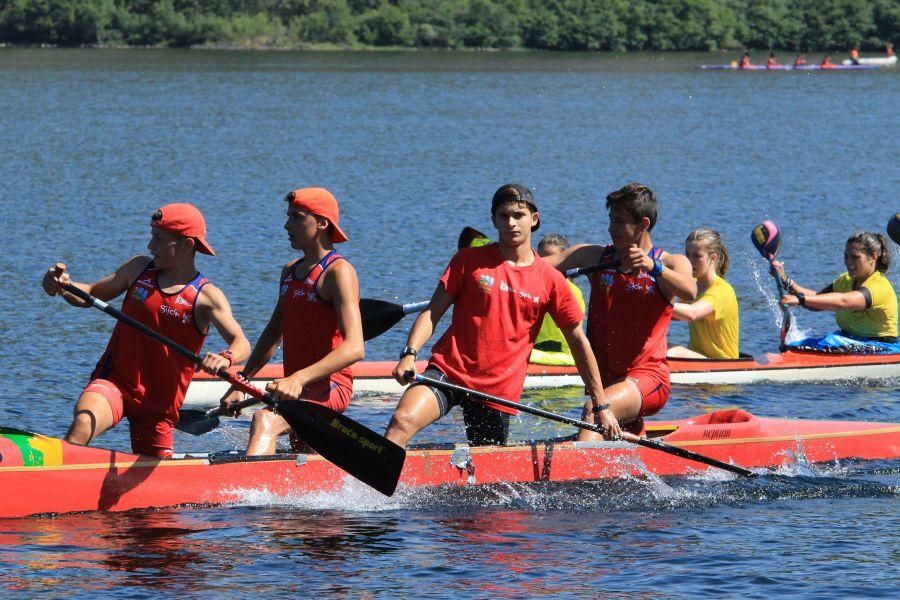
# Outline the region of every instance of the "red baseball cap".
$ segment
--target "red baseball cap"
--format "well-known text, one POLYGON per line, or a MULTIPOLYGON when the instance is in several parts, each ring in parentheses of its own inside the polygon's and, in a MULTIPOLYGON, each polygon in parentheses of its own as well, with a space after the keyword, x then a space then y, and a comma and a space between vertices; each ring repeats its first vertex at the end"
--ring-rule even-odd
POLYGON ((194 206, 188 203, 173 203, 162 206, 153 216, 150 222, 152 226, 166 231, 194 239, 198 251, 205 254, 215 256, 215 252, 206 240, 206 227, 205 220, 201 212, 194 206))
POLYGON ((286 199, 292 206, 327 219, 333 227, 332 242, 337 243, 345 242, 349 239, 339 226, 339 210, 337 200, 328 190, 320 187, 310 187, 295 190, 286 195, 286 199))

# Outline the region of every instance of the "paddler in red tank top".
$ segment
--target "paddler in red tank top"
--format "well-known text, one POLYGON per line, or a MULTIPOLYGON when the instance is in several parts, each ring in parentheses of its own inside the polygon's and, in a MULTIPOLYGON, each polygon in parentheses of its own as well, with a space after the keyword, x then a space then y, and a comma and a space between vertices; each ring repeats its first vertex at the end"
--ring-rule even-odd
MULTIPOLYGON (((282 269, 277 303, 268 323, 256 344, 242 372, 249 379, 270 360, 279 345, 283 343, 285 377, 274 381, 267 388, 277 402, 303 400, 321 403, 337 412, 344 412, 350 403, 352 395, 351 365, 364 358, 364 343, 359 305, 359 286, 356 272, 352 265, 334 250, 334 244, 347 241, 347 237, 339 226, 339 208, 335 197, 325 188, 313 187, 295 190, 287 195, 287 219, 284 226, 293 249, 302 251, 304 257, 289 263, 282 269)), ((287 422, 269 409, 256 411, 253 417, 247 455, 274 454, 278 436, 291 430, 287 422)), ((230 414, 230 406, 242 399, 241 392, 231 390, 220 400, 223 411, 230 414)))
MULTIPOLYGON (((407 383, 406 372, 415 370, 415 357, 434 333, 440 319, 450 307, 454 307, 450 327, 435 345, 425 374, 430 377, 517 402, 521 394, 529 357, 545 314, 550 314, 563 333, 593 402, 607 408, 596 363, 580 324, 583 313, 564 278, 533 251, 530 244, 532 232, 538 229, 540 220, 533 194, 528 188, 517 184, 507 184, 498 189, 492 200, 492 221, 498 232, 498 242, 478 247, 461 249, 453 258, 443 274, 428 306, 416 319, 393 373, 400 384, 407 383)), ((486 405, 467 398, 465 394, 449 392, 416 383, 406 389, 388 425, 386 437, 403 447, 418 431, 442 417, 455 406, 462 406, 468 441, 473 445, 506 444, 511 409, 486 405)), ((601 416, 601 425, 610 428, 614 436, 620 433, 608 409, 601 416)))
MULTIPOLYGON (((75 283, 66 272, 58 273, 52 268, 44 275, 43 288, 50 295, 60 295, 72 306, 89 307, 84 301, 62 289, 61 284, 70 283, 101 300, 110 301, 127 291, 122 307, 123 312, 198 354, 202 348, 209 324, 214 326, 229 347, 217 354, 205 353, 201 368, 211 374, 246 358, 250 346, 234 317, 224 293, 199 273, 195 265, 195 252, 215 255, 206 238, 205 220, 197 208, 184 202, 162 206, 151 218, 152 233, 148 248, 152 256, 137 256, 122 265, 113 273, 93 283, 75 283)), ((173 449, 173 431, 181 405, 195 369, 192 362, 121 321, 116 325, 106 350, 75 406, 73 420, 65 439, 70 443, 87 445, 98 435, 114 426, 124 417, 129 419, 132 449, 136 453, 161 457, 171 456, 173 449)))
MULTIPOLYGON (((642 427, 642 417, 657 413, 666 402, 670 389, 666 334, 671 319, 673 298, 695 298, 697 290, 690 263, 685 256, 666 252, 654 246, 650 233, 656 223, 658 206, 655 194, 646 185, 631 183, 607 196, 606 204, 609 214, 609 233, 613 243, 608 246, 583 244, 572 247, 550 261, 562 271, 613 261, 617 266, 592 273, 587 332, 605 385, 605 393, 616 419, 636 433, 642 427)), ((596 422, 592 406, 587 403, 583 412, 584 421, 596 422)), ((581 440, 597 439, 597 434, 583 430, 578 434, 581 440)))

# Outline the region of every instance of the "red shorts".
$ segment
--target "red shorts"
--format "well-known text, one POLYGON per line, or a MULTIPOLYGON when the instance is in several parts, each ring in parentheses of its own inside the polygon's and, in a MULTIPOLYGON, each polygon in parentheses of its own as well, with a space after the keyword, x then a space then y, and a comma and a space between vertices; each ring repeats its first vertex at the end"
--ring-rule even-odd
POLYGON ((129 421, 132 449, 134 453, 164 458, 170 457, 173 453, 174 441, 174 421, 166 416, 141 416, 138 411, 134 410, 135 402, 134 398, 112 381, 97 378, 90 381, 82 393, 92 392, 103 396, 109 404, 113 418, 113 426, 117 425, 125 416, 129 421))
POLYGON ((659 412, 667 402, 670 392, 670 380, 668 371, 652 368, 641 367, 629 371, 625 377, 635 382, 641 392, 641 407, 639 416, 644 417, 653 415, 659 412))
POLYGON ((323 379, 312 383, 305 387, 301 395, 301 399, 319 403, 336 412, 340 413, 344 413, 349 406, 352 398, 352 389, 341 385, 328 379, 323 379))

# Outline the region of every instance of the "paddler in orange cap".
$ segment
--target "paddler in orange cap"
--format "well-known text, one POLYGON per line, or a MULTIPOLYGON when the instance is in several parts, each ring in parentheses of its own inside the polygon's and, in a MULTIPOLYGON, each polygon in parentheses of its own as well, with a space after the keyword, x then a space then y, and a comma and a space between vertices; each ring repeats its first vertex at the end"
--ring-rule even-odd
POLYGON ((860 64, 859 61, 860 56, 859 52, 858 47, 854 46, 850 52, 850 60, 852 64, 856 65, 860 64))
MULTIPOLYGON (((244 359, 249 351, 249 344, 233 315, 225 294, 198 271, 195 265, 195 254, 216 255, 206 239, 205 220, 199 210, 191 204, 173 203, 162 207, 151 216, 150 256, 136 256, 105 277, 92 283, 75 283, 65 269, 51 268, 44 275, 42 286, 49 295, 60 295, 72 306, 85 307, 91 306, 61 286, 69 283, 106 302, 126 293, 121 311, 197 354, 202 349, 210 323, 214 326, 227 345, 220 353, 205 353, 201 368, 210 374, 244 359)), ((173 453, 173 429, 195 368, 194 363, 123 322, 119 322, 87 385, 75 405, 73 421, 65 438, 70 443, 87 445, 98 435, 119 423, 123 417, 129 419, 132 450, 136 453, 165 458, 173 453)))
MULTIPOLYGON (((277 402, 303 400, 320 403, 337 412, 343 413, 350 404, 353 388, 350 365, 364 358, 364 342, 359 304, 359 285, 356 271, 349 261, 335 250, 334 245, 349 240, 339 224, 339 206, 333 194, 321 187, 307 187, 286 194, 287 218, 284 226, 292 248, 302 252, 302 257, 286 264, 281 271, 278 298, 273 312, 241 373, 249 379, 271 359, 279 345, 283 345, 284 377, 273 381, 267 388, 277 402)), ((253 416, 247 455, 274 454, 278 435, 291 431, 290 424, 270 409, 256 411, 253 416)), ((242 399, 241 391, 229 390, 221 400, 221 407, 226 414, 234 414, 233 405, 242 399)))
MULTIPOLYGON (((532 191, 521 184, 507 184, 496 190, 491 203, 492 222, 498 233, 498 242, 459 250, 444 271, 428 306, 416 319, 393 373, 398 382, 407 384, 407 373, 416 371, 415 360, 419 352, 435 332, 441 318, 453 305, 452 323, 433 348, 424 376, 512 401, 518 401, 523 389, 529 355, 545 314, 550 314, 562 331, 593 403, 597 405, 601 425, 617 436, 619 430, 605 401, 602 385, 590 347, 580 325, 583 314, 564 277, 531 249, 531 233, 539 228, 540 218, 532 191)), ((462 408, 468 441, 472 445, 506 444, 509 432, 509 418, 516 410, 474 401, 465 393, 420 383, 409 386, 402 396, 387 428, 386 437, 403 447, 421 429, 446 415, 455 405, 462 408)))
MULTIPOLYGON (((588 307, 587 333, 605 384, 605 394, 616 420, 632 432, 639 433, 643 425, 643 417, 657 413, 668 399, 670 387, 666 334, 672 317, 674 298, 693 299, 698 292, 690 261, 683 255, 669 253, 654 245, 650 233, 657 221, 658 204, 655 193, 644 184, 630 183, 606 196, 611 244, 605 246, 588 244, 575 245, 559 255, 547 258, 562 271, 612 262, 616 265, 594 272, 589 277, 591 292, 588 307)), ((588 403, 583 410, 583 420, 596 423, 596 413, 588 403)), ((597 434, 581 429, 579 440, 597 440, 597 434)))

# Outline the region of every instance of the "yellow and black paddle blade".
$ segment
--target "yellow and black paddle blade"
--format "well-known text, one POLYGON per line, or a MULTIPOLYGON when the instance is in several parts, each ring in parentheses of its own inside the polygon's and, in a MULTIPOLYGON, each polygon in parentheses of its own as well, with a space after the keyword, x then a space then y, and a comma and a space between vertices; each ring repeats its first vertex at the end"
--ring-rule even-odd
POLYGON ((274 408, 288 423, 301 439, 323 457, 356 478, 389 497, 396 489, 406 456, 405 449, 359 423, 318 403, 303 401, 278 402, 274 408))

